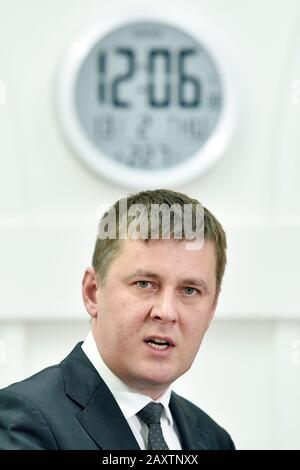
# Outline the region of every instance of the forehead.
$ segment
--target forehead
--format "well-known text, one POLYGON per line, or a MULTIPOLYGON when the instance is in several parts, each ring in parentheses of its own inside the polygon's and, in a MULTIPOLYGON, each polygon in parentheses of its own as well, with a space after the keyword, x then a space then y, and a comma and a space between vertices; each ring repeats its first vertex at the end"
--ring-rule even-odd
POLYGON ((114 258, 109 271, 114 274, 122 272, 125 276, 135 270, 150 270, 160 276, 167 276, 176 275, 180 276, 197 275, 215 276, 216 260, 215 247, 214 242, 205 239, 201 250, 196 242, 181 240, 152 240, 147 243, 141 240, 135 240, 127 239, 122 242, 120 253, 114 258))

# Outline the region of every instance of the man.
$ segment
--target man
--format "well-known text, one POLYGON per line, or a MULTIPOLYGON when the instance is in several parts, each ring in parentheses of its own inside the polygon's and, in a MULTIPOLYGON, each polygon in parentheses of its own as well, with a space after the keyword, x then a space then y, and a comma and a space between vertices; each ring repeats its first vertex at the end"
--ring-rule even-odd
POLYGON ((83 302, 91 318, 91 331, 83 344, 79 343, 59 365, 49 367, 30 378, 0 391, 0 449, 151 449, 155 450, 178 449, 202 450, 207 449, 235 449, 229 434, 200 409, 171 390, 172 383, 190 368, 215 312, 226 262, 226 237, 221 225, 214 216, 197 201, 179 193, 167 190, 143 191, 117 202, 101 219, 91 267, 85 270, 82 285, 83 302))

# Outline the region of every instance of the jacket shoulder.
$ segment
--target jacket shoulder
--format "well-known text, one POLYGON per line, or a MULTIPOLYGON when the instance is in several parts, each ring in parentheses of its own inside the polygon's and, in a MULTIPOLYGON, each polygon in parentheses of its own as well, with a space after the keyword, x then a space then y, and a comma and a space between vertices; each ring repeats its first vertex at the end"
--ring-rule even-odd
POLYGON ((63 380, 59 365, 54 365, 44 369, 29 377, 21 381, 13 383, 7 387, 0 390, 1 394, 5 393, 22 395, 23 396, 36 401, 36 400, 40 401, 41 398, 47 396, 51 390, 63 387, 63 380))
MULTIPOLYGON (((46 408, 43 403, 47 402, 47 395, 49 398, 49 391, 47 388, 54 375, 59 383, 57 366, 52 366, 22 381, 13 384, 1 390, 0 391, 0 449, 4 450, 29 449, 57 449, 57 445, 46 416, 44 412, 46 408)), ((47 404, 49 405, 49 399, 47 404)))

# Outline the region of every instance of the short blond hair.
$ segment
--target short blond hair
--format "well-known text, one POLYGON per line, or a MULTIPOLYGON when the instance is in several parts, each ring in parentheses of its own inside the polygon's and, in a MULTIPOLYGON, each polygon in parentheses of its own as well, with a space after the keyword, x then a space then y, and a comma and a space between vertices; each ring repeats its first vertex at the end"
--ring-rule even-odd
MULTIPOLYGON (((197 205, 202 204, 197 200, 192 198, 182 193, 164 189, 149 190, 131 194, 126 198, 118 200, 110 209, 114 209, 116 217, 116 238, 105 238, 97 237, 92 260, 92 265, 99 281, 104 282, 110 266, 112 262, 121 251, 122 245, 125 241, 119 238, 120 215, 119 211, 120 201, 126 200, 127 206, 127 212, 134 204, 141 204, 145 206, 149 217, 151 212, 151 206, 165 204, 169 207, 176 205, 183 207, 188 204, 193 208, 192 217, 193 226, 195 226, 196 220, 196 215, 195 210, 197 205)), ((213 214, 203 206, 204 212, 204 239, 210 240, 214 242, 216 253, 216 275, 217 291, 220 290, 227 261, 226 251, 227 247, 226 235, 221 224, 213 214)), ((107 222, 108 211, 102 217, 99 225, 106 226, 107 222)), ((170 226, 170 235, 174 237, 174 219, 172 218, 170 226)), ((151 238, 142 239, 145 243, 149 242, 151 238)), ((127 220, 127 229, 131 220, 129 216, 127 220)))

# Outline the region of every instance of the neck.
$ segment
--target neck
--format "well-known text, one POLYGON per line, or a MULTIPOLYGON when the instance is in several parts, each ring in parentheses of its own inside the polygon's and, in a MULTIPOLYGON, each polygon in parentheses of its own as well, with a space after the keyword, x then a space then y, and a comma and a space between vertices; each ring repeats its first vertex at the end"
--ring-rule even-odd
POLYGON ((118 376, 120 380, 121 380, 129 387, 134 391, 143 395, 149 396, 152 400, 156 400, 162 396, 168 389, 170 384, 152 384, 149 387, 149 383, 146 383, 142 381, 136 382, 138 381, 131 381, 126 378, 118 376))

